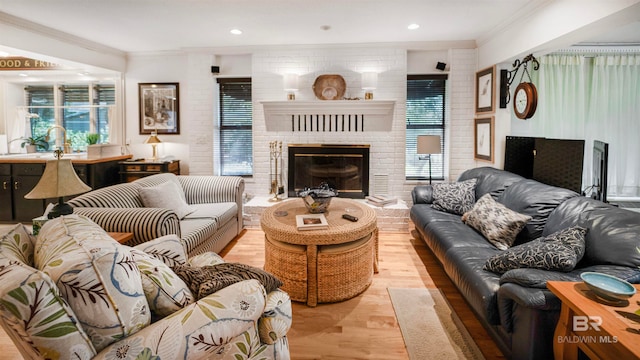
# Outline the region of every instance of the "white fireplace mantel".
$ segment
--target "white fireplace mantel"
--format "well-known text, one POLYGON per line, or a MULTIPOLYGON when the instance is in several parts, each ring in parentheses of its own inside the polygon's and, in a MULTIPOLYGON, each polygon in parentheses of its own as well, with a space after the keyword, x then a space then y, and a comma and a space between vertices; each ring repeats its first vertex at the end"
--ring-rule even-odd
POLYGON ((391 131, 394 114, 395 100, 328 100, 306 101, 290 100, 292 101, 262 101, 267 131, 391 131))

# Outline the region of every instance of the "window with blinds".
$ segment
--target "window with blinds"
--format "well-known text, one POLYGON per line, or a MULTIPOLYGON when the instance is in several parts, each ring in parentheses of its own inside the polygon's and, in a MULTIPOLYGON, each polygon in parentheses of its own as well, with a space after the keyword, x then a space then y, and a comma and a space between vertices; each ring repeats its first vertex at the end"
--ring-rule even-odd
POLYGON ((97 108, 96 115, 96 121, 95 132, 100 134, 100 143, 104 143, 109 142, 109 111, 107 106, 111 105, 115 105, 115 87, 112 85, 98 85, 94 87, 95 96, 94 105, 101 105, 97 108))
POLYGON ((252 135, 252 111, 251 78, 218 78, 220 111, 219 117, 220 123, 219 131, 220 167, 221 175, 251 176, 253 172, 252 135))
POLYGON ((50 126, 55 124, 54 96, 53 87, 51 86, 27 86, 25 89, 25 103, 27 104, 30 117, 29 121, 32 137, 45 136, 47 131, 50 126))
MULTIPOLYGON (((58 87, 58 98, 54 93, 54 86, 25 86, 25 101, 29 109, 29 113, 34 115, 30 118, 31 132, 34 136, 44 136, 49 128, 58 122, 66 129, 67 141, 71 141, 73 150, 86 150, 86 134, 91 133, 99 133, 101 143, 109 142, 109 112, 107 106, 115 104, 115 89, 113 84, 101 84, 90 87, 90 85, 64 85, 58 87), (92 108, 88 105, 100 105, 92 108)), ((49 146, 56 142, 54 137, 49 146)))
POLYGON ((89 100, 88 86, 61 86, 60 89, 62 96, 63 105, 62 112, 62 125, 67 131, 67 137, 71 138, 73 134, 80 133, 86 133, 90 132, 90 117, 89 100))
POLYGON ((431 180, 444 180, 445 120, 445 100, 447 75, 407 75, 406 130, 406 158, 405 175, 407 180, 429 180, 429 165, 428 156, 431 156, 431 180), (417 139, 418 135, 437 135, 441 137, 441 154, 426 155, 417 153, 417 139))

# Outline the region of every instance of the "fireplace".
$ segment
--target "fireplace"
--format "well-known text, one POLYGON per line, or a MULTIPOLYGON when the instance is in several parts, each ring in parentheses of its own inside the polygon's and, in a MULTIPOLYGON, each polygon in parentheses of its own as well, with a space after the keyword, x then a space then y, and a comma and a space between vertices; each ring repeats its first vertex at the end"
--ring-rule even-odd
POLYGON ((355 198, 363 198, 369 194, 369 145, 296 144, 289 144, 288 149, 288 197, 297 197, 297 192, 307 187, 315 187, 324 182, 328 183, 331 187, 338 190, 340 197, 355 198))

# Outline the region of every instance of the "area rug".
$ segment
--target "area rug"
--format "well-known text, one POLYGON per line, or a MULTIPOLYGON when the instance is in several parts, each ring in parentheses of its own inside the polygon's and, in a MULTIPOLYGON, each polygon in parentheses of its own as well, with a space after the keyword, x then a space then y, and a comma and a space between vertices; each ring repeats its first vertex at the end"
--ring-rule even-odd
POLYGON ((451 309, 447 301, 438 289, 410 288, 387 288, 389 293, 404 340, 410 360, 439 359, 484 359, 483 355, 458 317, 451 309))

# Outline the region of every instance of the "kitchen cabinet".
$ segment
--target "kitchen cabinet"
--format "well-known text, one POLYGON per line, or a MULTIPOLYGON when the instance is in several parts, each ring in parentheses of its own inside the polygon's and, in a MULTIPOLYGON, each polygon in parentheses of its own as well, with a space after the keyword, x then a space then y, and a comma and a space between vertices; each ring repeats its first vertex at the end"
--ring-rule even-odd
MULTIPOLYGON (((42 216, 48 203, 57 203, 58 199, 25 199, 24 196, 34 188, 39 181, 44 171, 46 164, 46 159, 26 156, 5 157, 0 156, 0 222, 31 222, 33 218, 42 216)), ((78 177, 86 184, 95 189, 120 183, 119 167, 118 163, 132 157, 129 155, 98 159, 89 159, 77 155, 72 158, 72 163, 78 177)))

